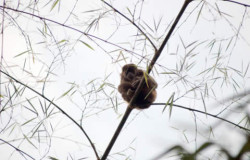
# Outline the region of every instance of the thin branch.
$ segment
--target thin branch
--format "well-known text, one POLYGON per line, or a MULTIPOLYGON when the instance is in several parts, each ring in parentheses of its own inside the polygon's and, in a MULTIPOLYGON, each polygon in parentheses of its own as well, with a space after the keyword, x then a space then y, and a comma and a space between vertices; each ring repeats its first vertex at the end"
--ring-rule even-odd
POLYGON ((245 7, 250 7, 250 5, 242 3, 236 1, 230 0, 223 0, 221 1, 225 1, 233 3, 244 6, 245 7))
MULTIPOLYGON (((192 0, 185 0, 185 1, 182 7, 173 24, 170 29, 158 51, 156 52, 150 64, 147 69, 147 71, 148 75, 151 71, 157 60, 161 54, 164 48, 173 32, 176 27, 177 24, 181 18, 184 12, 188 5, 192 0)), ((138 86, 136 90, 134 95, 130 101, 129 105, 127 106, 129 107, 133 106, 132 105, 135 101, 139 94, 145 82, 145 80, 146 79, 142 78, 139 85, 138 86)))
POLYGON ((14 146, 8 142, 0 138, 0 141, 5 142, 3 143, 7 144, 13 148, 17 151, 23 156, 24 156, 25 160, 26 159, 24 155, 25 155, 34 160, 36 159, 34 158, 25 152, 14 146))
POLYGON ((69 19, 72 14, 73 16, 73 11, 74 11, 78 2, 78 0, 76 0, 74 5, 71 11, 70 12, 70 13, 64 22, 65 25, 66 23, 69 19))
POLYGON ((124 115, 123 115, 122 119, 117 128, 108 146, 101 159, 102 160, 106 160, 106 159, 109 154, 109 153, 113 146, 116 140, 122 129, 130 114, 133 109, 134 108, 128 107, 127 108, 124 115))
POLYGON ((125 51, 129 53, 134 54, 140 57, 144 58, 143 56, 137 53, 120 46, 116 44, 111 42, 98 37, 82 31, 82 30, 72 27, 67 25, 50 19, 40 16, 36 15, 32 13, 27 12, 12 8, 4 6, 1 6, 0 4, 0 8, 5 9, 11 10, 17 12, 28 15, 34 17, 35 17, 44 21, 47 21, 64 27, 75 31, 80 33, 88 37, 90 37, 101 41, 116 47, 125 51))
POLYGON ((82 131, 89 142, 94 152, 96 157, 98 160, 100 159, 99 157, 96 149, 94 143, 93 143, 88 135, 81 125, 76 122, 76 120, 75 120, 62 109, 56 104, 51 100, 42 94, 25 84, 13 77, 7 73, 1 70, 0 71, 0 72, 7 76, 8 77, 13 80, 17 83, 18 83, 27 88, 38 95, 46 100, 53 105, 63 114, 75 124, 82 131))
MULTIPOLYGON (((250 132, 250 129, 243 127, 237 124, 226 119, 213 114, 212 114, 202 111, 195 109, 189 108, 181 105, 173 104, 174 107, 176 107, 188 110, 190 111, 199 113, 210 116, 214 118, 219 119, 223 121, 233 125, 243 130, 250 132)), ((166 103, 154 103, 151 105, 163 105, 167 106, 166 105, 166 103)), ((171 105, 169 104, 167 104, 167 105, 171 105)))
MULTIPOLYGON (((106 159, 114 144, 121 131, 121 130, 133 108, 134 107, 132 107, 142 88, 145 82, 145 80, 146 79, 142 78, 134 94, 134 95, 130 101, 126 111, 119 125, 108 146, 105 151, 103 156, 102 156, 101 160, 106 160, 106 159)), ((159 49, 160 50, 156 50, 156 52, 147 70, 148 75, 149 74, 157 60, 161 54, 171 35, 176 27, 177 24, 181 18, 184 12, 188 5, 192 0, 185 0, 185 1, 179 13, 176 18, 167 35, 159 49)))
MULTIPOLYGON (((141 55, 133 51, 127 49, 116 44, 111 42, 95 36, 88 33, 84 32, 79 29, 77 29, 73 27, 67 25, 50 19, 36 15, 32 13, 27 12, 16 9, 10 8, 11 7, 1 6, 0 4, 0 8, 10 10, 24 14, 34 17, 35 17, 44 21, 46 21, 63 26, 64 27, 80 33, 86 36, 91 39, 91 41, 95 42, 93 41, 95 40, 92 39, 96 39, 106 43, 110 45, 114 46, 131 54, 133 54, 137 56, 143 58, 141 59, 146 59, 148 61, 150 60, 144 56, 141 55)), ((160 64, 156 64, 159 66, 165 68, 167 68, 160 64)), ((102 49, 96 42, 94 43, 99 47, 102 49)))
POLYGON ((151 44, 156 52, 157 50, 157 49, 153 42, 151 40, 143 30, 142 32, 142 30, 135 22, 131 20, 126 16, 118 10, 112 6, 108 3, 103 0, 102 1, 102 2, 109 6, 111 8, 116 12, 126 19, 127 20, 139 30, 146 38, 151 44))
MULTIPOLYGON (((3 8, 2 17, 2 22, 1 35, 2 33, 1 39, 2 43, 1 41, 1 55, 0 70, 2 67, 3 58, 4 44, 4 22, 5 16, 4 14, 5 12, 3 8)), ((2 90, 1 85, 2 87, 1 83, 2 85, 2 77, 0 73, 0 108, 1 110, 2 98, 2 94, 1 96, 2 92, 1 92, 2 90)), ((5 0, 3 2, 3 3, 4 8, 6 4, 5 0)))

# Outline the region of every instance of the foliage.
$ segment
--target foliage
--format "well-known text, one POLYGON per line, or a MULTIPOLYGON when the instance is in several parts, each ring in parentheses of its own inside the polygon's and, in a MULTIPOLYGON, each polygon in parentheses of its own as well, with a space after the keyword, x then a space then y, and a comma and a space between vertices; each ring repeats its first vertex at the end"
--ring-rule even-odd
MULTIPOLYGON (((11 1, 3 0, 0 6, 1 22, 0 109, 0 146, 1 158, 6 159, 103 159, 144 159, 177 158, 172 153, 185 160, 192 159, 217 159, 221 155, 229 159, 247 159, 250 148, 249 135, 250 130, 249 117, 250 74, 249 69, 250 64, 249 55, 250 46, 249 33, 249 5, 246 1, 220 0, 186 0, 169 2, 164 0, 155 1, 151 0, 113 0, 109 1, 99 0, 86 1, 82 0, 11 1), (126 63, 134 63, 141 69, 146 71, 144 77, 148 74, 156 79, 159 85, 157 90, 158 96, 157 102, 148 109, 142 111, 128 110, 135 97, 128 105, 124 103, 117 91, 119 80, 120 68, 126 63), (118 129, 106 149, 117 125, 118 129), (168 149, 158 156, 163 146, 168 149), (236 147, 227 147, 226 143, 233 143, 236 147), (160 138, 161 144, 157 144, 156 138, 160 138), (118 136, 121 130, 123 135, 118 136), (232 139, 234 133, 236 140, 232 139), (152 132, 153 136, 147 137, 152 132), (160 116, 160 120, 154 123, 160 116), (147 131, 143 130, 146 125, 147 131), (222 139, 228 137, 227 141, 222 139), (244 138, 246 142, 240 141, 244 138), (119 120, 122 125, 118 125, 119 120), (218 153, 218 157, 213 156, 218 153)), ((137 95, 143 83, 147 83, 147 78, 142 78, 137 95)))

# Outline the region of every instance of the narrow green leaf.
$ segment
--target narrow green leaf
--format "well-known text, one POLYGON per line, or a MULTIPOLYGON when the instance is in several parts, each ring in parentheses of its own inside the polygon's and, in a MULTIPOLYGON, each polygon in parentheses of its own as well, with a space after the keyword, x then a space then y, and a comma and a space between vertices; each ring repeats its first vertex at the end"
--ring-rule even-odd
POLYGON ((145 81, 146 84, 149 89, 148 81, 148 77, 146 73, 147 72, 143 72, 144 77, 145 81))
POLYGON ((20 126, 23 126, 29 123, 35 119, 37 119, 35 118, 37 117, 33 118, 27 121, 20 126))
POLYGON ((163 109, 162 114, 164 112, 170 101, 172 97, 173 96, 170 96, 163 109))
POLYGON ((104 84, 101 84, 97 91, 99 92, 106 84, 107 83, 102 83, 104 84))
POLYGON ((133 15, 129 8, 127 6, 127 9, 130 15, 133 17, 133 15))
POLYGON ((183 134, 187 142, 188 144, 189 142, 189 141, 184 131, 183 134))
POLYGON ((235 37, 232 37, 229 42, 226 48, 226 52, 227 51, 231 43, 234 38, 235 37))
POLYGON ((248 71, 250 63, 248 63, 248 64, 245 71, 244 76, 245 77, 248 71))
POLYGON ((80 42, 81 42, 86 46, 92 50, 94 50, 90 45, 85 42, 84 43, 81 39, 80 42))
POLYGON ((50 11, 52 11, 58 3, 60 0, 56 0, 53 4, 50 11))
POLYGON ((10 129, 9 135, 11 135, 11 134, 14 130, 16 126, 16 124, 14 123, 11 130, 10 129))
POLYGON ((151 94, 152 90, 153 92, 154 90, 157 86, 156 86, 152 87, 152 88, 145 97, 144 100, 148 98, 147 97, 151 94))
POLYGON ((68 41, 66 40, 62 40, 56 43, 58 44, 63 43, 68 41))
POLYGON ((23 135, 26 140, 35 148, 38 149, 29 139, 26 135, 23 135))
MULTIPOLYGON (((205 3, 205 1, 204 1, 199 11, 198 15, 196 19, 196 25, 198 21, 200 16, 205 3)), ((202 2, 202 1, 201 0, 201 2, 202 2)))
POLYGON ((90 83, 91 84, 98 79, 100 78, 96 78, 87 83, 87 87, 90 83))
POLYGON ((48 158, 51 160, 60 160, 54 157, 49 156, 48 158))
POLYGON ((37 114, 38 116, 38 113, 34 106, 29 99, 26 98, 27 101, 33 109, 36 115, 37 114))
POLYGON ((32 137, 33 137, 40 127, 43 123, 41 122, 39 122, 37 127, 36 128, 33 132, 31 136, 32 137))
POLYGON ((177 74, 174 72, 161 72, 163 73, 159 73, 162 74, 177 74))
POLYGON ((15 58, 20 56, 24 54, 29 52, 31 50, 26 50, 28 51, 25 51, 13 57, 15 58))
POLYGON ((169 97, 169 98, 166 103, 163 109, 162 113, 163 113, 168 105, 170 105, 170 103, 169 103, 171 100, 174 93, 169 97))
POLYGON ((169 120, 171 118, 173 105, 174 97, 175 92, 174 94, 173 92, 172 97, 169 109, 169 120))
POLYGON ((71 87, 71 88, 61 95, 58 99, 59 99, 65 96, 72 90, 76 87, 74 86, 71 87))

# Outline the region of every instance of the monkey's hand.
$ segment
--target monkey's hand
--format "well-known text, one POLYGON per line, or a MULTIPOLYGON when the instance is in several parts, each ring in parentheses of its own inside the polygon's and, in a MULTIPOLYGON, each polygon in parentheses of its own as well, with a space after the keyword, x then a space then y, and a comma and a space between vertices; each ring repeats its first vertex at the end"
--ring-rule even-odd
POLYGON ((121 93, 126 93, 130 88, 134 88, 132 86, 129 82, 125 82, 121 83, 118 87, 118 91, 121 93))
POLYGON ((140 82, 140 78, 138 78, 132 82, 132 88, 136 90, 140 82))
POLYGON ((128 89, 127 94, 129 97, 133 97, 133 96, 135 92, 136 91, 132 89, 128 89))

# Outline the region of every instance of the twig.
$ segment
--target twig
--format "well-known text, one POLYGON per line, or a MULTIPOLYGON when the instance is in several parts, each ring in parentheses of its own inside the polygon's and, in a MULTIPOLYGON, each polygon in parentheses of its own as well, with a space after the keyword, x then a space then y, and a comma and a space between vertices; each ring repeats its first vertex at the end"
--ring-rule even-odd
POLYGON ((87 139, 89 142, 94 152, 96 157, 98 160, 100 159, 99 157, 96 149, 94 143, 93 143, 88 135, 81 125, 76 122, 76 120, 75 120, 62 109, 56 104, 51 100, 42 94, 25 84, 13 77, 7 73, 1 70, 0 71, 2 73, 13 80, 17 83, 18 83, 27 88, 38 95, 46 100, 53 105, 63 114, 68 118, 76 125, 77 125, 84 134, 87 139))
MULTIPOLYGON (((190 111, 199 113, 204 114, 210 116, 214 118, 216 118, 228 123, 233 125, 243 130, 250 132, 250 129, 243 127, 237 124, 226 119, 213 114, 212 114, 202 111, 195 109, 189 108, 181 105, 173 104, 172 106, 188 110, 190 111)), ((154 103, 151 105, 163 105, 167 106, 166 105, 166 103, 154 103)), ((169 104, 167 104, 167 105, 171 105, 169 104)))
POLYGON ((241 5, 245 7, 250 7, 250 5, 242 3, 236 1, 230 0, 223 0, 221 1, 225 1, 237 4, 241 5))
MULTIPOLYGON (((106 160, 106 159, 114 144, 123 126, 127 119, 133 108, 134 107, 132 107, 142 88, 145 82, 145 80, 146 79, 142 78, 134 94, 134 95, 130 101, 126 111, 117 129, 110 142, 110 143, 106 149, 103 156, 102 156, 101 160, 106 160)), ((159 49, 160 50, 157 50, 147 70, 148 75, 149 74, 157 60, 161 54, 165 46, 174 30, 176 26, 183 14, 188 5, 192 0, 185 0, 185 1, 180 11, 175 20, 162 44, 159 49)))
POLYGON ((1 6, 0 4, 0 8, 14 11, 20 13, 25 14, 30 16, 35 17, 41 20, 50 22, 64 27, 72 30, 82 34, 88 37, 94 38, 95 39, 106 43, 116 47, 125 51, 131 54, 134 54, 140 57, 144 58, 143 56, 137 53, 120 46, 116 44, 106 40, 90 34, 82 31, 82 30, 72 27, 63 23, 58 22, 54 20, 40 16, 36 15, 32 13, 27 12, 12 8, 4 6, 1 6))
MULTIPOLYGON (((82 31, 82 30, 72 27, 67 25, 50 19, 40 16, 36 15, 32 13, 27 12, 12 8, 4 6, 1 6, 0 4, 0 8, 14 11, 20 13, 25 14, 30 16, 35 17, 44 21, 46 21, 63 26, 64 27, 72 30, 82 34, 88 37, 89 38, 93 41, 95 40, 92 40, 94 39, 98 40, 99 40, 108 44, 114 46, 131 54, 133 54, 137 56, 142 58, 143 59, 150 60, 144 56, 141 55, 133 51, 127 49, 123 47, 109 41, 90 34, 82 31), (93 38, 93 39, 92 39, 91 38, 93 38)), ((160 64, 156 64, 159 66, 165 68, 167 68, 160 64)), ((102 49, 96 42, 95 44, 102 49)))
MULTIPOLYGON (((2 67, 3 58, 4 44, 4 23, 5 15, 4 14, 5 12, 3 8, 2 17, 2 22, 1 35, 2 33, 1 40, 2 40, 1 45, 1 55, 0 70, 2 67)), ((2 93, 1 94, 2 88, 1 89, 2 84, 1 86, 2 82, 2 78, 0 73, 0 110, 1 108, 2 100, 1 96, 2 97, 1 95, 2 93)), ((3 2, 3 6, 7 5, 6 4, 5 0, 3 2)))
POLYGON ((146 38, 151 44, 155 50, 156 52, 157 50, 157 49, 153 42, 151 40, 146 34, 143 30, 142 32, 142 30, 135 22, 131 20, 126 16, 115 8, 108 3, 103 0, 102 1, 102 2, 109 6, 111 8, 116 12, 119 14, 127 20, 139 30, 146 38))
MULTIPOLYGON (((36 159, 34 158, 25 152, 14 146, 8 142, 0 138, 0 141, 5 142, 3 143, 7 144, 13 148, 17 151, 23 156, 25 155, 34 160, 36 159)), ((26 159, 25 156, 24 158, 26 159)))

